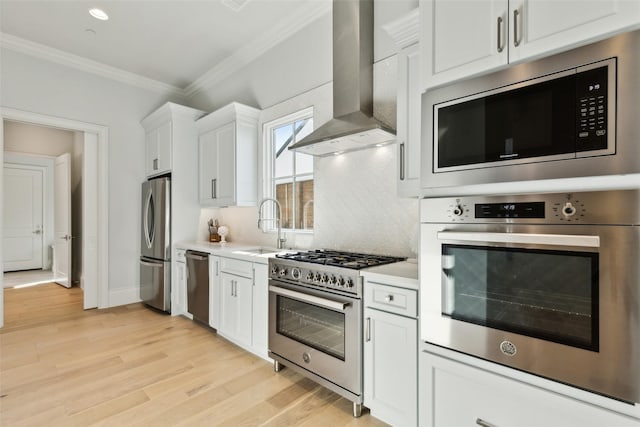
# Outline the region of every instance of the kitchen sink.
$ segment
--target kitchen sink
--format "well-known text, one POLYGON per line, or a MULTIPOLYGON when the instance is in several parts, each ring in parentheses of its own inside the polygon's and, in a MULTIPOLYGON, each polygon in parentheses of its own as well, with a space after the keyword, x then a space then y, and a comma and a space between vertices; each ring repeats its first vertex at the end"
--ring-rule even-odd
POLYGON ((244 253, 254 254, 258 255, 271 254, 282 252, 282 250, 271 248, 257 248, 255 249, 250 249, 237 251, 237 252, 244 253))

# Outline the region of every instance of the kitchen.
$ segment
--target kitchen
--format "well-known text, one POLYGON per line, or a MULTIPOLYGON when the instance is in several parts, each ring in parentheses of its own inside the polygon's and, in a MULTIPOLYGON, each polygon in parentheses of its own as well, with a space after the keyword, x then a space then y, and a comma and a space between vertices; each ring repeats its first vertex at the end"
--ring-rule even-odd
MULTIPOLYGON (((108 287, 99 307, 117 306, 137 300, 137 264, 133 263, 139 256, 139 185, 144 179, 144 131, 139 122, 168 98, 146 90, 131 88, 107 79, 55 64, 56 58, 46 60, 16 52, 17 40, 3 37, 3 106, 109 126, 109 205, 108 287), (93 92, 97 98, 92 110, 86 108, 86 97, 93 92), (65 98, 60 100, 60 88, 67 81, 65 98)), ((396 197, 398 166, 394 145, 339 156, 317 159, 314 163, 314 177, 317 202, 313 235, 287 233, 288 243, 298 248, 337 248, 359 252, 378 253, 383 252, 411 258, 416 258, 418 226, 418 200, 396 197)), ((320 16, 294 37, 289 38, 269 54, 258 58, 252 66, 261 71, 259 76, 250 68, 235 79, 226 80, 191 97, 189 104, 204 111, 214 111, 233 101, 262 107, 262 121, 266 123, 310 105, 314 105, 314 123, 324 123, 332 116, 331 73, 331 20, 328 8, 314 11, 320 16), (313 62, 307 57, 280 65, 282 51, 316 52, 313 62), (305 76, 305 82, 295 78, 278 79, 278 73, 289 76, 295 64, 297 73, 305 76), (238 87, 254 87, 257 93, 247 94, 238 87), (249 75, 262 80, 244 84, 249 75)), ((230 229, 229 240, 269 247, 275 246, 275 234, 260 234, 255 224, 258 214, 255 208, 203 209, 200 213, 198 239, 206 239, 206 222, 214 216, 230 229)), ((374 57, 374 92, 378 117, 390 116, 390 124, 394 125, 396 63, 395 47, 388 37, 385 45, 374 57)), ((417 2, 376 2, 377 15, 389 16, 385 23, 401 18, 417 6, 417 2)), ((584 179, 580 181, 564 181, 572 191, 585 185, 591 189, 604 185, 617 186, 620 180, 584 179)), ((630 175, 621 180, 624 187, 632 186, 638 175, 630 175)), ((515 191, 506 184, 499 192, 515 191)), ((170 95, 169 99, 183 105, 182 100, 170 95)), ((22 50, 34 46, 21 43, 22 50)), ((383 31, 376 27, 376 35, 383 31)), ((405 116, 399 112, 398 120, 405 116)))

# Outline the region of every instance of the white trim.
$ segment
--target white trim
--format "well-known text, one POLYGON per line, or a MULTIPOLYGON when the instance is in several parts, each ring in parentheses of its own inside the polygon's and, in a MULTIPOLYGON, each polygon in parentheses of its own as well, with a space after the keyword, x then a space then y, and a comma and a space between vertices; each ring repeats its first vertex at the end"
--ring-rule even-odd
POLYGON ((100 76, 143 89, 174 96, 184 98, 185 94, 183 89, 149 78, 79 56, 60 50, 5 33, 0 32, 0 46, 14 51, 26 54, 100 76))
POLYGON ((416 8, 404 16, 382 26, 382 29, 386 31, 393 40, 397 47, 401 49, 407 47, 412 44, 419 42, 419 32, 420 28, 419 15, 419 8, 416 8))
POLYGON ((238 71, 262 55, 269 50, 293 35, 314 21, 332 10, 331 2, 325 0, 310 2, 312 6, 287 17, 269 32, 264 34, 237 50, 233 54, 205 73, 184 89, 185 96, 191 97, 199 92, 207 89, 238 71))
POLYGON ((108 306, 111 307, 120 306, 134 303, 141 302, 138 286, 132 286, 127 288, 111 290, 108 291, 108 299, 109 303, 108 306))
MULTIPOLYGON (((98 232, 97 245, 97 281, 98 295, 97 308, 107 308, 109 301, 108 286, 108 210, 109 206, 108 193, 108 173, 109 157, 108 148, 109 134, 108 127, 100 125, 36 113, 5 107, 0 107, 0 123, 5 119, 78 131, 96 134, 98 142, 98 193, 97 200, 98 204, 97 221, 98 232)), ((4 143, 3 138, 0 137, 0 153, 4 143)), ((0 319, 3 314, 3 308, 0 312, 0 319)))

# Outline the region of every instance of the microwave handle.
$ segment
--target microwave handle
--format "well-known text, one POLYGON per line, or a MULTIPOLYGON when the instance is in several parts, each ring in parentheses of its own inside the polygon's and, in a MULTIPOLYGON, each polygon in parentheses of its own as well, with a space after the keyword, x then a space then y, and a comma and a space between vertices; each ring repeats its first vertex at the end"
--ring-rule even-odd
POLYGON ((438 240, 449 240, 479 242, 505 243, 534 244, 562 246, 591 247, 595 248, 600 246, 600 236, 584 235, 541 234, 519 233, 507 233, 475 232, 441 231, 437 233, 438 240))

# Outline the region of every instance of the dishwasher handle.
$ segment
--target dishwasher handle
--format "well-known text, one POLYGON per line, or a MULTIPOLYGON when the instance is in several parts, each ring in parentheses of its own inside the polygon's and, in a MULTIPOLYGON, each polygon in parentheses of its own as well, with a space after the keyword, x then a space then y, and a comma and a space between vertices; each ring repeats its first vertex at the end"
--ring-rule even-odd
POLYGON ((197 252, 187 251, 185 255, 185 259, 186 258, 198 261, 203 261, 208 260, 208 254, 201 253, 197 252))

